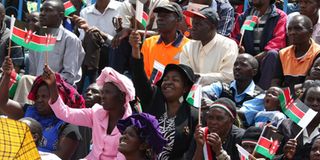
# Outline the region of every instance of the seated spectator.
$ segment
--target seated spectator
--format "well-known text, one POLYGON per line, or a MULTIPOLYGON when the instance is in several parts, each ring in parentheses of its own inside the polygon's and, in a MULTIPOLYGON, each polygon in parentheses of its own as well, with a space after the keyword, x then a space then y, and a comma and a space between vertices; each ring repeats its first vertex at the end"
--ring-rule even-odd
POLYGON ((288 16, 288 23, 290 23, 290 22, 294 16, 299 15, 304 15, 310 18, 312 22, 313 30, 312 35, 312 39, 315 40, 316 43, 320 44, 320 6, 320 1, 316 0, 299 0, 298 3, 299 6, 300 4, 300 12, 295 12, 289 15, 288 16))
POLYGON ((253 78, 257 72, 258 68, 258 63, 256 59, 252 56, 248 54, 240 54, 237 58, 234 64, 233 71, 234 76, 235 80, 230 83, 225 83, 219 82, 213 83, 209 86, 203 87, 202 89, 204 96, 209 98, 212 100, 216 100, 217 98, 224 97, 228 98, 235 102, 238 112, 240 119, 244 122, 243 124, 247 127, 254 124, 254 118, 258 112, 264 110, 263 101, 264 95, 263 90, 254 83, 253 78))
POLYGON ((285 13, 279 9, 278 10, 274 4, 275 0, 255 0, 252 2, 253 6, 248 8, 243 14, 241 14, 237 21, 234 29, 232 33, 232 38, 239 42, 240 42, 241 36, 243 39, 240 47, 240 53, 248 53, 255 57, 259 62, 259 68, 258 73, 255 77, 255 81, 258 86, 265 90, 269 88, 271 84, 272 79, 275 72, 276 60, 278 57, 278 51, 286 46, 286 23, 287 17, 285 13), (253 31, 245 31, 243 36, 240 29, 243 25, 246 19, 251 17, 249 16, 258 16, 258 21, 255 26, 253 31))
MULTIPOLYGON (((154 12, 156 13, 157 17, 156 21, 158 29, 160 35, 150 37, 146 39, 143 43, 141 50, 143 57, 144 62, 144 66, 147 77, 151 80, 155 80, 155 84, 157 80, 154 79, 158 70, 162 73, 166 65, 171 63, 175 64, 179 64, 179 56, 183 46, 189 41, 181 32, 177 30, 178 23, 182 20, 182 11, 179 5, 173 2, 171 2, 155 8, 154 12)), ((139 34, 135 36, 140 36, 139 34)))
MULTIPOLYGON (((48 103, 50 97, 49 88, 44 82, 41 77, 38 77, 32 85, 32 89, 29 93, 28 98, 34 101, 34 104, 26 104, 22 105, 12 100, 8 99, 10 75, 13 69, 12 60, 7 56, 3 65, 4 73, 0 85, 0 89, 3 93, 0 97, 0 111, 10 118, 17 120, 24 117, 29 117, 33 118, 38 121, 41 125, 43 129, 43 134, 41 143, 38 146, 38 150, 43 151, 55 153, 57 155, 62 159, 70 159, 74 153, 78 146, 79 141, 82 139, 77 126, 71 125, 59 119, 55 116, 48 103)), ((71 88, 67 91, 62 91, 60 92, 63 97, 64 101, 73 104, 81 104, 82 100, 79 94, 75 94, 75 89, 71 88)), ((62 83, 68 84, 66 82, 62 81, 59 75, 59 86, 62 87, 62 83)))
POLYGON ((236 43, 232 40, 217 33, 218 22, 219 18, 216 12, 211 8, 207 7, 202 9, 199 11, 188 11, 184 12, 184 14, 191 17, 193 26, 191 30, 191 35, 193 39, 186 43, 180 55, 180 63, 190 66, 195 72, 201 76, 201 84, 210 84, 215 81, 219 81, 228 82, 233 80, 233 65, 238 54, 238 49, 236 43))
POLYGON ((301 130, 302 128, 300 127, 290 119, 287 119, 282 122, 278 128, 281 133, 282 133, 284 137, 283 142, 285 144, 283 149, 284 155, 283 153, 283 158, 292 159, 294 160, 309 159, 309 155, 311 150, 311 143, 314 138, 320 134, 319 126, 320 120, 320 109, 319 105, 320 99, 320 83, 316 81, 308 88, 307 88, 303 95, 301 100, 308 106, 312 109, 318 113, 314 118, 304 130, 303 132, 296 140, 294 139, 301 130))
POLYGON ((280 102, 278 98, 282 91, 280 88, 276 87, 270 87, 266 92, 264 100, 264 103, 265 111, 261 111, 257 113, 254 119, 255 123, 255 126, 258 127, 263 128, 266 124, 271 123, 273 126, 278 127, 278 126, 282 121, 283 120, 287 118, 285 114, 281 112, 280 102))
POLYGON ((309 75, 305 78, 308 80, 320 80, 320 58, 318 58, 314 61, 313 65, 310 70, 309 75))
POLYGON ((292 45, 281 50, 280 51, 276 69, 276 75, 272 81, 272 85, 276 86, 285 87, 291 86, 292 88, 295 84, 299 84, 304 82, 307 75, 315 59, 319 57, 320 50, 320 46, 315 41, 311 39, 312 31, 312 24, 311 20, 307 17, 302 15, 298 15, 294 17, 289 23, 288 32, 288 37, 292 45))
POLYGON ((310 153, 310 160, 319 160, 320 158, 320 138, 319 136, 315 138, 314 137, 310 153))
POLYGON ((160 125, 160 129, 168 143, 164 148, 162 152, 158 155, 158 159, 164 160, 169 159, 190 159, 194 154, 190 152, 191 156, 187 156, 193 136, 194 131, 198 120, 198 110, 187 103, 186 98, 195 80, 195 77, 192 69, 188 66, 181 64, 178 65, 174 64, 168 64, 164 70, 163 75, 159 81, 154 85, 149 81, 143 68, 144 68, 143 58, 139 50, 139 42, 140 40, 137 32, 132 32, 130 36, 130 43, 132 46, 132 57, 131 66, 133 74, 133 82, 136 88, 137 96, 140 100, 143 112, 148 113, 156 117, 160 125))
POLYGON ((0 145, 1 143, 0 152, 0 159, 15 159, 20 160, 18 159, 25 160, 39 160, 40 158, 37 148, 29 128, 25 123, 10 119, 1 117, 0 120, 0 128, 1 126, 0 135, 0 145))
POLYGON ((135 114, 123 120, 119 120, 117 124, 117 128, 118 128, 122 135, 120 138, 120 144, 118 150, 123 153, 127 160, 151 160, 156 158, 155 156, 161 152, 166 143, 166 141, 161 133, 157 119, 153 116, 145 113, 141 113, 139 114, 135 114))
MULTIPOLYGON (((42 137, 42 127, 40 123, 34 119, 29 117, 25 117, 18 120, 26 124, 27 124, 30 129, 32 136, 36 145, 38 146, 40 144, 42 137)), ((48 152, 39 151, 39 153, 41 157, 41 159, 46 160, 61 160, 58 156, 52 153, 48 152)))
MULTIPOLYGON (((45 26, 51 28, 58 28, 58 33, 56 42, 53 50, 48 52, 48 65, 56 72, 60 73, 63 78, 70 84, 73 85, 80 80, 81 76, 79 72, 85 53, 80 40, 75 34, 69 31, 62 26, 62 21, 64 17, 64 8, 63 3, 59 0, 46 0, 42 5, 40 11, 40 16, 39 18, 40 26, 45 26)), ((30 51, 29 56, 29 60, 30 64, 29 67, 29 71, 30 75, 37 76, 41 75, 43 72, 43 68, 45 64, 45 54, 40 52, 30 51)))
POLYGON ((196 143, 196 149, 195 154, 193 158, 196 159, 203 159, 205 155, 203 151, 204 145, 207 145, 207 152, 211 152, 212 157, 215 157, 215 159, 234 160, 240 160, 236 144, 240 144, 241 140, 244 130, 233 125, 237 115, 236 106, 234 102, 227 98, 220 98, 211 104, 206 114, 205 119, 207 125, 204 129, 198 125, 195 132, 194 136, 196 143))
POLYGON ((124 156, 117 150, 119 143, 119 139, 121 135, 119 131, 116 127, 118 120, 131 116, 132 112, 128 101, 132 101, 135 96, 135 90, 130 79, 119 73, 109 67, 104 68, 97 80, 98 86, 102 88, 101 93, 102 100, 101 105, 97 103, 91 108, 77 109, 69 108, 62 100, 57 91, 56 79, 52 70, 47 66, 45 66, 43 76, 44 80, 48 86, 50 91, 50 106, 56 116, 70 123, 81 126, 92 128, 92 135, 93 147, 91 152, 84 159, 110 159, 125 160, 124 156))

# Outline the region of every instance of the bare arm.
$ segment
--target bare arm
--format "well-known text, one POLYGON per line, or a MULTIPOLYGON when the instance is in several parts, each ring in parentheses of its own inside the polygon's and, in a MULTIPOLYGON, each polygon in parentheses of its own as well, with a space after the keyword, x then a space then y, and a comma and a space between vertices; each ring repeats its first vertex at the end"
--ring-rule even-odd
POLYGON ((13 101, 9 99, 9 89, 10 75, 13 70, 13 65, 12 60, 8 57, 6 57, 2 68, 3 68, 3 74, 2 78, 0 82, 0 90, 2 94, 1 93, 0 100, 0 111, 9 117, 16 120, 22 118, 24 115, 23 107, 17 102, 13 101))

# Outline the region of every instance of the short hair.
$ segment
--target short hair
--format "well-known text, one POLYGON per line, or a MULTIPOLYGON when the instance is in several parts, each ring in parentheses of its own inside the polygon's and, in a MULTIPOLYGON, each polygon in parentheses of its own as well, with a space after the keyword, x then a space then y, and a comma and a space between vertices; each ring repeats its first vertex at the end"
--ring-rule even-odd
POLYGON ((242 53, 244 54, 241 54, 238 56, 242 56, 247 58, 249 63, 253 69, 258 69, 259 65, 259 63, 257 59, 250 54, 246 53, 242 53))
POLYGON ((301 99, 304 103, 307 94, 308 92, 311 88, 315 88, 320 87, 320 80, 310 80, 306 81, 303 85, 303 90, 304 90, 303 94, 301 98, 301 99))
POLYGON ((25 117, 18 120, 22 122, 25 120, 25 121, 29 121, 30 123, 29 125, 27 122, 27 124, 29 127, 32 134, 33 134, 37 133, 39 136, 39 138, 35 143, 38 145, 41 140, 42 136, 42 127, 40 123, 36 120, 30 117, 25 117))
POLYGON ((310 31, 312 32, 313 28, 313 24, 310 18, 304 15, 297 15, 293 16, 289 23, 289 26, 291 22, 292 24, 292 21, 297 21, 302 22, 304 27, 310 31))
POLYGON ((51 2, 51 1, 55 3, 56 3, 55 8, 55 10, 56 8, 58 12, 64 12, 65 11, 63 2, 60 0, 47 0, 43 3, 47 2, 51 2))

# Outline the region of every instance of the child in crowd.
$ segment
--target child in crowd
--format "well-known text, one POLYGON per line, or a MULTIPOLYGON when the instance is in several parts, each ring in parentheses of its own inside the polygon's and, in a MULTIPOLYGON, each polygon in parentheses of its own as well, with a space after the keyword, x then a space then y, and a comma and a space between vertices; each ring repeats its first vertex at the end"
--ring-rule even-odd
POLYGON ((264 99, 265 111, 262 111, 258 113, 257 114, 255 117, 255 126, 258 127, 263 127, 266 123, 270 123, 274 126, 276 127, 280 124, 282 120, 286 119, 286 116, 281 112, 280 103, 278 97, 282 91, 281 90, 280 88, 276 87, 271 87, 266 91, 266 95, 264 99))

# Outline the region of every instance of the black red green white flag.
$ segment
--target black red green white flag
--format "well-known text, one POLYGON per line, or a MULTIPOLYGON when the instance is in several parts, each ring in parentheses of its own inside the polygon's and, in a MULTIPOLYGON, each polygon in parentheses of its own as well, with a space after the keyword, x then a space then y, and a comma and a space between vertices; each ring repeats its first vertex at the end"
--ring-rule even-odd
POLYGON ((76 8, 74 6, 71 1, 68 1, 64 3, 64 6, 65 10, 64 15, 67 16, 71 14, 72 13, 76 12, 76 8))
POLYGON ((256 152, 270 159, 273 159, 278 149, 283 138, 283 136, 277 132, 277 130, 273 127, 269 125, 268 125, 264 127, 263 132, 262 132, 255 148, 255 152, 256 152))
POLYGON ((32 30, 27 23, 17 20, 12 16, 11 19, 11 26, 10 39, 18 45, 22 46, 29 49, 39 52, 50 51, 54 49, 54 46, 56 42, 56 37, 53 36, 53 33, 49 32, 49 29, 41 28, 36 31, 32 30))

